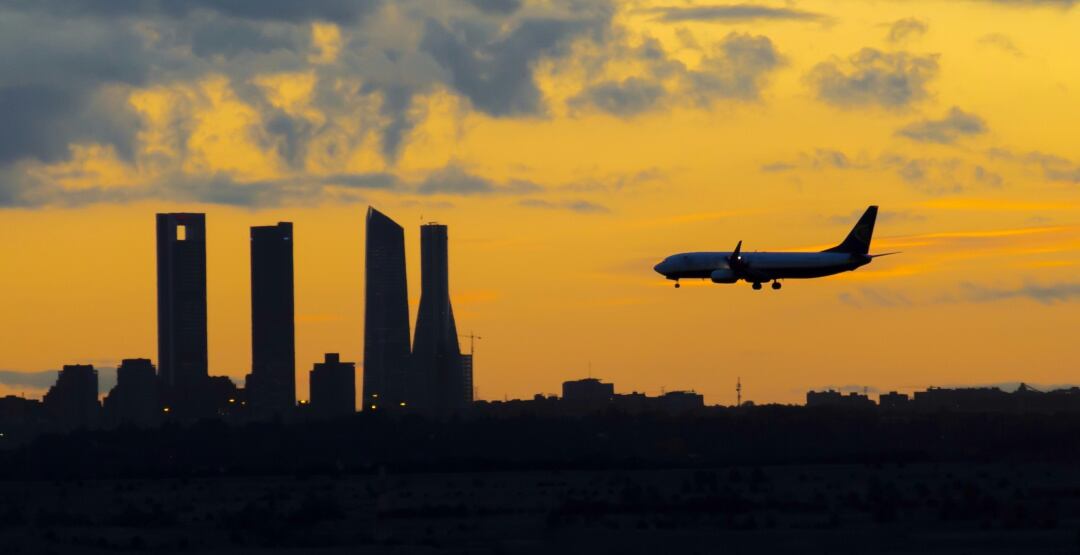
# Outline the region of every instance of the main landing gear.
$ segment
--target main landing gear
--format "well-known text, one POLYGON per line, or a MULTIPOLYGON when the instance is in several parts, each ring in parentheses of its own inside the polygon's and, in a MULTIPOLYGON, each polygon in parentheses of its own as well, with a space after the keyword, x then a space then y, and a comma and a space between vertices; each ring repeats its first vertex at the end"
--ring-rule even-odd
POLYGON ((771 287, 773 290, 777 290, 781 289, 782 286, 780 282, 776 280, 775 279, 772 283, 771 287))
POLYGON ((674 286, 676 289, 680 288, 680 284, 678 280, 675 280, 675 282, 674 286))
MULTIPOLYGON (((771 285, 772 290, 777 290, 781 289, 782 285, 778 280, 774 280, 771 285)), ((751 287, 755 290, 762 290, 762 282, 753 282, 751 287)))
POLYGON ((752 287, 755 290, 761 290, 762 288, 762 284, 759 282, 753 282, 752 287))

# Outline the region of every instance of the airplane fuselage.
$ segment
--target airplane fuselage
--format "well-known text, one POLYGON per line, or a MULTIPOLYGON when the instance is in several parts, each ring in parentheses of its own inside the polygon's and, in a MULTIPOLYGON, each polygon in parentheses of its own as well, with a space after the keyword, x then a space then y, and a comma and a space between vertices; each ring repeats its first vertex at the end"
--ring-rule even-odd
POLYGON ((733 282, 740 279, 750 282, 766 282, 781 279, 817 278, 854 270, 869 263, 872 259, 869 255, 848 253, 818 252, 741 252, 741 267, 734 271, 730 266, 731 252, 689 252, 671 255, 655 266, 655 270, 668 279, 674 280, 687 279, 712 279, 720 269, 721 276, 731 278, 723 281, 733 282))

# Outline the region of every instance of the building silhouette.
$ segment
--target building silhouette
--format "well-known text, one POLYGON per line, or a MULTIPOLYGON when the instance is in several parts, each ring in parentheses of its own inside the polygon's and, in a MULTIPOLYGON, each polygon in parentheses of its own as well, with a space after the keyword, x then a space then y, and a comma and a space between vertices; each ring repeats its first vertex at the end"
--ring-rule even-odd
POLYGON ((51 424, 58 429, 67 430, 95 427, 98 423, 101 408, 98 399, 98 374, 92 365, 65 365, 58 375, 56 383, 45 394, 43 404, 46 414, 51 424))
POLYGON ((806 407, 828 407, 851 408, 873 408, 875 405, 871 399, 866 395, 855 392, 850 392, 846 395, 840 392, 833 390, 819 392, 815 391, 808 391, 806 395, 806 407))
POLYGON ((471 399, 471 390, 467 395, 457 330, 449 295, 448 258, 448 234, 446 225, 432 223, 421 226, 421 296, 413 345, 411 382, 408 403, 422 412, 437 415, 444 415, 465 408, 471 399))
POLYGON ((327 353, 324 357, 324 362, 316 363, 310 373, 310 411, 314 416, 327 418, 352 414, 356 412, 355 377, 355 364, 351 362, 341 362, 338 353, 327 353))
POLYGON ((196 415, 205 412, 206 408, 201 397, 208 378, 207 327, 206 250, 205 214, 192 213, 157 214, 158 355, 160 378, 170 405, 175 414, 196 415))
POLYGON ((908 404, 910 400, 908 395, 894 391, 889 391, 891 392, 879 394, 879 407, 884 410, 901 410, 907 408, 908 404))
POLYGON ((111 426, 129 424, 141 427, 151 427, 161 422, 162 410, 155 367, 149 359, 124 359, 117 370, 117 383, 105 398, 103 405, 103 416, 105 423, 111 426))
POLYGON ((407 378, 409 374, 410 332, 404 237, 404 229, 387 216, 369 206, 366 222, 365 269, 365 318, 362 396, 362 410, 373 410, 386 407, 399 407, 407 401, 407 378))
POLYGON ((251 412, 260 416, 288 413, 296 404, 295 385, 295 342, 293 236, 292 223, 282 221, 276 225, 252 227, 250 232, 252 325, 252 371, 245 381, 251 412))
POLYGON ((613 383, 605 383, 595 378, 586 378, 578 380, 567 381, 562 384, 562 401, 567 411, 577 413, 583 413, 599 411, 610 407, 615 396, 613 383))

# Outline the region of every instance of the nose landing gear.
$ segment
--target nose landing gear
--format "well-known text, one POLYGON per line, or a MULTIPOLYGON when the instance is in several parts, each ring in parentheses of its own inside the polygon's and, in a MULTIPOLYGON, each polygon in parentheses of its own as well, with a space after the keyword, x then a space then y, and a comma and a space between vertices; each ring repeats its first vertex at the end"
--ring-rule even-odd
POLYGON ((674 287, 677 289, 681 287, 681 286, 678 280, 675 280, 675 282, 674 287))
POLYGON ((771 285, 771 286, 773 290, 777 290, 781 289, 782 286, 780 282, 776 280, 774 280, 771 285))
POLYGON ((759 282, 753 282, 752 287, 755 290, 761 290, 762 288, 762 284, 759 282))

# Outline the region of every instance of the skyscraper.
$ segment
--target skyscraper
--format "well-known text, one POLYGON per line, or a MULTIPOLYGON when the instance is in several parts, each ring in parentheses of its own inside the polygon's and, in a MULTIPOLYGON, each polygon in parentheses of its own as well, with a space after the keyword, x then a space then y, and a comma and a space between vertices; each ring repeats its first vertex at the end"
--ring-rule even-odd
POLYGON ((433 223, 421 226, 421 268, 422 274, 421 297, 412 356, 413 378, 411 396, 415 397, 416 409, 438 415, 443 415, 467 406, 465 391, 466 385, 456 326, 449 294, 448 261, 448 235, 446 226, 433 223))
POLYGON ((252 342, 252 371, 247 380, 247 387, 251 409, 258 415, 287 413, 295 407, 295 334, 294 311, 294 276, 292 234, 292 223, 281 222, 276 225, 252 227, 250 237, 251 259, 252 342))
POLYGON ((48 390, 43 399, 43 405, 53 425, 64 430, 95 427, 98 422, 100 407, 98 400, 98 374, 92 365, 65 365, 58 375, 56 383, 48 390))
POLYGON ((310 404, 312 413, 320 417, 334 417, 345 416, 355 413, 355 364, 350 362, 341 362, 338 353, 327 353, 324 358, 324 362, 316 363, 310 373, 310 404))
POLYGON ((124 359, 117 370, 117 383, 104 399, 103 414, 108 425, 114 426, 126 423, 145 427, 157 424, 162 415, 155 369, 150 359, 124 359))
POLYGON ((208 375, 206 279, 205 215, 192 213, 157 214, 158 356, 160 377, 170 401, 181 414, 200 410, 199 396, 206 383, 208 375))
POLYGON ((366 223, 365 287, 365 317, 362 410, 371 410, 384 407, 397 407, 407 400, 406 379, 408 372, 410 343, 409 316, 404 239, 404 230, 395 221, 369 206, 366 223))

